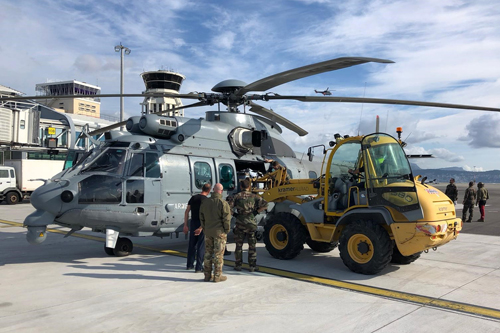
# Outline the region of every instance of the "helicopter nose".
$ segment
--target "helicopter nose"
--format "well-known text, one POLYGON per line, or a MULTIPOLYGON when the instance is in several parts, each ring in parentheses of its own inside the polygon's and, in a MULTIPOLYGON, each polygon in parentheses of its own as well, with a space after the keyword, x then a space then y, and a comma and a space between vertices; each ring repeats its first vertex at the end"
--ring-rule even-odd
POLYGON ((59 182, 52 182, 41 186, 32 193, 30 200, 32 205, 38 210, 50 212, 55 215, 56 215, 61 211, 62 207, 62 202, 60 196, 63 189, 59 182))

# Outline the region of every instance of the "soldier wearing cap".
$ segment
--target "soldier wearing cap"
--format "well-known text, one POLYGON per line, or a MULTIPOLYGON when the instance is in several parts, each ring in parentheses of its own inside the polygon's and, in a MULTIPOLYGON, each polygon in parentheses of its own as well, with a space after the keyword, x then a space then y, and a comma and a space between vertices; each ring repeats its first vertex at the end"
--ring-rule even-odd
POLYGON ((241 192, 235 195, 230 202, 231 207, 236 209, 237 213, 236 218, 236 224, 233 232, 234 232, 236 248, 235 253, 235 270, 241 271, 242 263, 242 251, 243 243, 246 236, 248 239, 248 246, 249 244, 248 257, 249 271, 252 272, 258 270, 256 263, 256 242, 257 242, 255 233, 257 229, 257 224, 255 216, 267 208, 268 204, 263 198, 258 195, 251 192, 250 191, 251 184, 249 179, 240 181, 241 192))
POLYGON ((466 189, 463 202, 463 206, 462 221, 467 222, 472 222, 474 202, 476 201, 476 191, 473 186, 474 186, 474 182, 470 181, 472 182, 469 182, 469 187, 466 189), (467 220, 466 221, 467 211, 469 211, 469 219, 467 220))

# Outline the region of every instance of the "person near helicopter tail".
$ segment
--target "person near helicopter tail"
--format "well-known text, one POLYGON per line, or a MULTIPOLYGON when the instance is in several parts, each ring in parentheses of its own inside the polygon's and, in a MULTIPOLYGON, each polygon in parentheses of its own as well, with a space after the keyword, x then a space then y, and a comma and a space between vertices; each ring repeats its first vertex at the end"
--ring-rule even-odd
POLYGON ((202 265, 203 265, 205 250, 205 236, 202 230, 199 214, 201 203, 208 198, 207 197, 211 189, 211 184, 207 183, 203 185, 201 194, 197 194, 191 197, 186 208, 184 218, 184 225, 183 230, 184 234, 189 234, 189 242, 187 256, 187 269, 189 270, 195 268, 195 273, 201 273, 203 270, 202 265), (191 210, 191 219, 190 226, 188 226, 189 213, 191 210), (195 257, 196 259, 196 267, 194 267, 195 257))
POLYGON ((213 188, 213 192, 210 198, 202 202, 200 209, 200 219, 202 228, 205 234, 205 247, 204 266, 205 282, 209 282, 212 277, 212 265, 214 269, 213 282, 222 282, 227 280, 227 277, 222 275, 222 269, 224 261, 223 256, 227 238, 227 234, 230 229, 231 213, 229 204, 222 198, 223 186, 218 182, 213 188))
POLYGON ((484 187, 484 183, 480 182, 479 182, 477 186, 478 188, 477 193, 476 206, 479 205, 479 211, 480 209, 481 218, 477 220, 479 221, 477 222, 484 222, 485 216, 485 208, 486 202, 489 198, 488 190, 484 187))
POLYGON ((469 182, 469 187, 466 189, 463 202, 463 206, 462 221, 465 222, 472 222, 473 214, 473 209, 476 198, 476 191, 473 186, 474 186, 474 182, 470 181, 472 182, 469 182), (467 220, 466 221, 467 211, 469 211, 469 219, 467 220))
POLYGON ((230 206, 237 211, 235 227, 233 231, 236 245, 235 254, 235 264, 234 269, 241 272, 243 259, 242 249, 245 238, 247 236, 249 248, 248 255, 249 272, 259 271, 256 265, 257 252, 256 254, 256 236, 257 224, 255 216, 267 208, 268 204, 263 198, 256 194, 250 192, 251 183, 248 178, 241 181, 240 182, 241 191, 230 200, 230 206))
POLYGON ((453 202, 456 206, 456 202, 458 197, 458 190, 455 184, 455 179, 453 178, 451 178, 449 183, 446 188, 445 193, 453 202))

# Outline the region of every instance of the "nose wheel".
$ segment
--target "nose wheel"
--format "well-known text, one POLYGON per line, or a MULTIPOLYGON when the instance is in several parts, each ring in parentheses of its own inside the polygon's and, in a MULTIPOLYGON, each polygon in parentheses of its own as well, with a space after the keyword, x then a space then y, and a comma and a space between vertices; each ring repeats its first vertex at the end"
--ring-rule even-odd
POLYGON ((127 238, 121 237, 119 237, 116 243, 116 245, 114 249, 105 246, 104 249, 106 254, 110 255, 114 255, 118 257, 122 257, 127 256, 131 254, 133 249, 133 244, 131 240, 127 238))

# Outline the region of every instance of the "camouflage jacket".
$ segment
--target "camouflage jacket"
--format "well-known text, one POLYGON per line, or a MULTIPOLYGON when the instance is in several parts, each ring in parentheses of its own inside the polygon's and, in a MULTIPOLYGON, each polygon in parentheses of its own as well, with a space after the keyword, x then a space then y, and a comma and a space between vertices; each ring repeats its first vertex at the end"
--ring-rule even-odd
POLYGON ((476 191, 474 188, 470 187, 466 189, 463 202, 465 205, 465 203, 470 204, 474 204, 474 203, 476 199, 476 191))
POLYGON ((231 208, 236 208, 237 214, 235 215, 236 219, 236 223, 247 225, 251 225, 256 226, 256 222, 255 217, 256 211, 262 208, 267 207, 268 203, 260 196, 249 191, 243 191, 228 199, 231 208))
POLYGON ((206 236, 211 237, 215 237, 222 233, 228 233, 230 229, 231 213, 229 204, 222 199, 222 195, 218 193, 212 193, 211 197, 203 201, 200 208, 200 217, 201 225, 206 236))
POLYGON ((483 187, 483 188, 478 189, 477 194, 477 199, 476 204, 478 204, 480 200, 481 201, 485 201, 489 199, 489 195, 487 189, 483 187))
POLYGON ((446 188, 445 193, 452 201, 456 201, 458 197, 458 190, 455 184, 449 183, 446 188))

